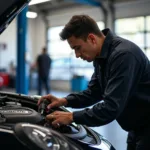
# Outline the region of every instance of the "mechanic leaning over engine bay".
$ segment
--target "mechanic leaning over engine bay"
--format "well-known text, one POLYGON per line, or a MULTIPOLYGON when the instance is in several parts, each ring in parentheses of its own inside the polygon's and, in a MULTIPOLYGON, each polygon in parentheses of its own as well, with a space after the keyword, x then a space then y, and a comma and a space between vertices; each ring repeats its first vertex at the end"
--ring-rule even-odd
POLYGON ((150 141, 149 143, 150 135, 150 65, 150 61, 141 49, 135 44, 112 33, 110 29, 105 29, 101 31, 98 26, 96 22, 90 17, 86 15, 74 15, 71 19, 65 26, 60 34, 61 40, 66 40, 70 46, 74 51, 77 58, 80 58, 89 62, 93 62, 94 72, 88 85, 88 88, 82 92, 69 94, 66 98, 58 98, 50 94, 42 97, 38 102, 38 106, 45 98, 51 102, 48 106, 48 109, 55 107, 63 106, 75 108, 85 108, 85 109, 80 111, 70 112, 64 112, 56 111, 51 114, 47 115, 47 120, 51 121, 53 126, 58 126, 70 124, 72 122, 93 127, 98 126, 106 125, 114 120, 116 120, 123 129, 129 132, 127 142, 127 150, 150 150, 150 141), (91 108, 86 108, 87 107, 93 105, 95 105, 91 108))

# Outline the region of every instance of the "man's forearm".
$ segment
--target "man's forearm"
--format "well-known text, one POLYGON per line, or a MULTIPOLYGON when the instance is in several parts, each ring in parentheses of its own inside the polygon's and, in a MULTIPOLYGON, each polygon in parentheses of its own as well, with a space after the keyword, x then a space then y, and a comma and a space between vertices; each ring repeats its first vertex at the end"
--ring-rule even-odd
POLYGON ((88 107, 92 105, 101 100, 103 99, 101 97, 99 93, 99 96, 97 96, 98 94, 97 95, 98 91, 97 93, 92 92, 88 89, 89 90, 86 90, 82 92, 77 93, 73 93, 69 95, 66 97, 65 98, 67 101, 67 105, 65 106, 75 108, 81 108, 88 107))

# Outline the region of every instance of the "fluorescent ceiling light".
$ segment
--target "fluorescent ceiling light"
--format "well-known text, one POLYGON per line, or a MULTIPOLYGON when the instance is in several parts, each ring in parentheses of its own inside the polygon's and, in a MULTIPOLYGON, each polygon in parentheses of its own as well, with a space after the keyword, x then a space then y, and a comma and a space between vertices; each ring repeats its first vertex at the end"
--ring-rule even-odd
POLYGON ((32 12, 28 11, 26 14, 26 17, 31 18, 36 18, 37 17, 37 13, 36 12, 32 12))
POLYGON ((51 1, 49 0, 32 0, 29 4, 29 5, 33 5, 41 3, 48 1, 51 1))

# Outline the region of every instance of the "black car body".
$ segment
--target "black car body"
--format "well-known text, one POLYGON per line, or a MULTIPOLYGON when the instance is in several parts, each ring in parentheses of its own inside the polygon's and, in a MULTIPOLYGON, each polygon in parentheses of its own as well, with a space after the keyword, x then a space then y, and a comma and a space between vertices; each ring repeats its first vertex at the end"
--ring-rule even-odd
MULTIPOLYGON (((45 100, 38 108, 37 103, 39 97, 35 96, 31 96, 19 94, 14 93, 0 92, 0 116, 1 114, 0 121, 0 145, 2 144, 5 148, 5 150, 12 148, 10 147, 15 147, 15 150, 23 149, 26 150, 30 149, 31 150, 65 150, 63 149, 72 150, 115 150, 109 141, 99 134, 90 128, 86 126, 80 125, 73 123, 69 125, 65 126, 61 126, 60 128, 53 128, 50 124, 45 121, 45 116, 49 113, 53 112, 54 110, 46 111, 47 101, 45 100)), ((56 109, 62 111, 69 111, 65 107, 61 107, 56 109)))

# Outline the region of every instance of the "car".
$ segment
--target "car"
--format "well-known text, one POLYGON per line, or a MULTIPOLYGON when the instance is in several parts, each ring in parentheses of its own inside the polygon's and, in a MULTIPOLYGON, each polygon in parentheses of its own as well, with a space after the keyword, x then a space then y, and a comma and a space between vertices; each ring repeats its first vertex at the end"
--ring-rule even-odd
POLYGON ((45 118, 46 115, 51 113, 56 110, 63 111, 70 111, 64 107, 54 108, 56 109, 50 109, 48 113, 46 107, 50 103, 46 100, 40 104, 40 106, 37 105, 37 102, 40 96, 34 95, 32 96, 21 94, 6 92, 0 92, 0 145, 3 145, 5 150, 9 150, 11 148, 18 150, 22 149, 25 150, 65 150, 115 150, 111 143, 104 137, 100 134, 96 132, 92 129, 84 125, 73 123, 69 125, 64 125, 59 128, 55 128, 51 126, 51 124, 46 121, 45 118))

